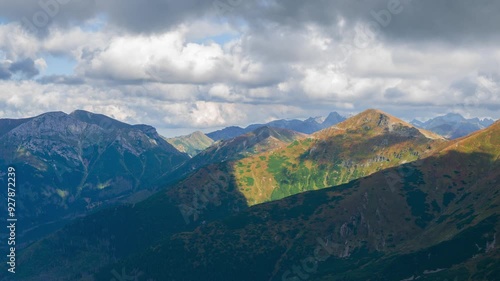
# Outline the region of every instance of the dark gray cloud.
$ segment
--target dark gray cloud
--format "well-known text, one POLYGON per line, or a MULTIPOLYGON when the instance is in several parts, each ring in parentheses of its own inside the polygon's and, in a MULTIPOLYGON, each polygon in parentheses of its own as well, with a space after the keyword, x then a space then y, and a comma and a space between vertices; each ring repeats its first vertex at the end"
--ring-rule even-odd
POLYGON ((388 99, 394 99, 401 98, 405 96, 405 93, 397 88, 390 88, 385 91, 384 97, 388 99))
MULTIPOLYGON (((0 0, 0 17, 9 21, 29 20, 33 26, 35 16, 48 15, 47 24, 37 28, 38 38, 19 32, 16 25, 0 26, 0 46, 5 62, 0 66, 0 90, 17 92, 16 99, 4 100, 9 112, 38 112, 82 108, 110 115, 119 113, 123 120, 136 117, 137 122, 197 127, 228 125, 247 122, 259 122, 271 116, 278 118, 321 115, 337 109, 347 114, 375 106, 402 117, 426 117, 452 110, 479 116, 498 116, 500 80, 498 65, 500 54, 498 50, 500 1, 486 0, 471 1, 461 0, 279 0, 153 0, 146 1, 91 0, 0 0), (35 64, 30 58, 37 59, 36 67, 43 66, 44 55, 58 52, 70 57, 76 62, 73 75, 53 75, 22 83, 12 80, 19 76, 28 78, 38 74, 35 64), (363 48, 352 43, 358 32, 371 23, 379 27, 380 33, 363 48), (105 28, 95 31, 94 23, 105 28), (79 26, 83 29, 64 29, 71 26, 79 26), (25 106, 35 100, 30 110, 25 106)), ((48 70, 57 70, 57 64, 47 58, 48 70)))
POLYGON ((99 11, 107 14, 111 23, 118 26, 133 32, 143 33, 158 32, 165 31, 178 24, 187 21, 199 18, 208 12, 212 9, 212 1, 202 0, 189 0, 185 1, 171 0, 152 0, 148 1, 138 0, 130 0, 125 3, 121 0, 107 0, 98 2, 99 11))
POLYGON ((8 61, 0 62, 0 80, 8 80, 12 78, 12 76, 17 74, 21 78, 29 79, 34 77, 40 73, 38 69, 35 64, 34 60, 30 58, 25 58, 12 63, 12 62, 8 61))
POLYGON ((9 68, 8 64, 4 63, 0 63, 0 80, 6 80, 10 79, 12 75, 8 68, 9 68))
POLYGON ((34 60, 30 58, 25 58, 27 59, 20 60, 11 64, 9 68, 9 71, 13 74, 18 74, 25 78, 32 78, 40 73, 36 66, 34 60))
POLYGON ((384 31, 389 38, 405 41, 425 40, 442 41, 453 43, 474 44, 484 44, 485 41, 498 40, 500 36, 498 32, 498 26, 500 26, 500 17, 497 16, 500 9, 500 1, 492 0, 480 0, 476 1, 460 0, 441 0, 433 1, 411 0, 400 0, 403 2, 410 2, 399 15, 392 15, 392 20, 384 31))
POLYGON ((20 1, 0 0, 0 16, 13 21, 19 21, 23 23, 24 27, 41 35, 46 35, 49 27, 53 25, 60 26, 78 25, 87 20, 101 15, 107 18, 111 25, 133 32, 142 33, 161 32, 167 30, 184 21, 197 18, 206 14, 211 14, 212 1, 196 0, 179 1, 173 0, 152 0, 148 1, 132 0, 125 2, 118 0, 28 0, 20 1))
POLYGON ((99 13, 95 0, 28 0, 18 1, 0 0, 0 16, 11 21, 16 21, 21 23, 25 29, 40 36, 47 35, 49 27, 56 25, 61 27, 65 27, 81 23, 86 20, 93 17, 99 13))
POLYGON ((347 28, 351 28, 361 22, 366 23, 376 21, 383 25, 380 29, 383 35, 388 38, 407 41, 420 40, 433 40, 450 42, 477 43, 479 39, 490 40, 500 37, 498 30, 500 19, 497 15, 500 10, 500 1, 492 0, 433 0, 313 0, 309 1, 297 0, 218 0, 214 1, 198 0, 152 0, 148 1, 132 0, 125 2, 118 0, 28 0, 20 1, 0 0, 0 16, 12 20, 21 20, 25 18, 42 30, 51 23, 65 26, 72 24, 79 24, 83 21, 98 15, 105 15, 110 24, 131 32, 141 33, 162 32, 176 25, 205 16, 221 15, 230 21, 240 24, 242 19, 252 28, 284 26, 294 29, 302 29, 310 23, 330 29, 332 37, 341 35, 332 27, 337 25, 342 18, 347 28))
MULTIPOLYGON (((465 0, 436 0, 432 1, 420 0, 375 0, 371 1, 357 0, 304 1, 298 0, 275 0, 271 1, 265 1, 266 5, 259 4, 260 1, 250 1, 235 12, 235 16, 243 16, 251 25, 258 26, 265 24, 273 24, 290 26, 301 29, 309 23, 313 23, 328 28, 337 24, 342 18, 345 22, 346 26, 351 28, 358 23, 376 22, 382 35, 387 38, 407 41, 424 40, 471 43, 478 43, 478 39, 497 40, 500 36, 498 30, 500 19, 497 15, 500 10, 500 1, 490 0, 469 1, 465 0)), ((332 29, 332 36, 337 36, 336 31, 332 29)))

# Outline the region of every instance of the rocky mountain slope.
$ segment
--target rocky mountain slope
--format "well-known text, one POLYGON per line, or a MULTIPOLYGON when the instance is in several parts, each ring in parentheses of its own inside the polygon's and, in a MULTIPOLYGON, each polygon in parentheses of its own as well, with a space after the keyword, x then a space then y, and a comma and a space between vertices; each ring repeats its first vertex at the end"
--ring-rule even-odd
POLYGON ((33 118, 25 118, 23 119, 0 119, 0 137, 4 135, 13 129, 23 124, 24 123, 28 122, 33 118))
MULTIPOLYGON (((4 132, 0 137, 0 167, 12 166, 16 168, 18 180, 17 184, 18 194, 18 217, 20 226, 18 236, 24 244, 56 229, 64 222, 111 204, 143 199, 158 189, 156 182, 190 158, 186 155, 178 151, 159 136, 154 128, 146 125, 129 125, 105 116, 82 111, 76 111, 68 115, 62 112, 52 112, 29 119, 15 121, 0 121, 2 124, 7 122, 13 126, 7 127, 2 126, 4 132)), ((6 180, 3 175, 0 181, 6 180)))

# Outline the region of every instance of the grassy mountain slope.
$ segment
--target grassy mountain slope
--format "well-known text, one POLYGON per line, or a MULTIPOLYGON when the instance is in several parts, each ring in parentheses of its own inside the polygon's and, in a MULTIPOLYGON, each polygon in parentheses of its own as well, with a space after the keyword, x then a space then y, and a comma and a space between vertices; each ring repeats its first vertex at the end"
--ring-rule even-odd
MULTIPOLYGON (((171 234, 205 224, 211 221, 236 214, 247 208, 247 204, 255 204, 258 198, 253 196, 252 190, 263 185, 256 185, 256 180, 248 179, 241 180, 241 169, 245 174, 250 169, 240 164, 244 160, 233 162, 228 161, 209 165, 197 170, 182 181, 175 184, 150 199, 135 205, 143 212, 133 212, 129 207, 125 207, 127 211, 116 211, 112 217, 102 211, 71 226, 32 246, 23 255, 22 266, 33 270, 22 276, 26 280, 41 280, 39 276, 66 277, 83 272, 111 263, 135 252, 142 247, 154 245, 158 240, 171 234), (173 227, 169 224, 147 224, 151 220, 160 222, 165 221, 165 217, 170 217, 174 221, 183 221, 185 226, 173 227), (129 219, 136 223, 130 224, 123 223, 121 228, 109 228, 95 227, 111 221, 125 222, 129 219), (107 238, 124 236, 132 238, 121 244, 107 238), (165 211, 157 213, 161 207, 158 202, 166 204, 165 211), (62 269, 56 265, 64 262, 68 263, 68 267, 62 269), (56 251, 50 250, 55 243, 60 245, 56 251), (81 245, 76 247, 71 241, 80 241, 81 245), (47 259, 49 252, 56 258, 47 259), (149 217, 142 223, 141 217, 149 217), (67 237, 74 237, 68 241, 67 237)), ((340 182, 347 181, 351 178, 361 177, 361 173, 353 173, 358 165, 365 164, 374 172, 388 166, 424 157, 447 143, 436 136, 413 128, 392 117, 377 111, 368 111, 341 125, 337 128, 332 128, 312 137, 306 137, 287 131, 264 128, 246 137, 224 143, 213 151, 222 155, 231 155, 241 151, 256 151, 254 144, 262 145, 262 140, 272 140, 272 142, 264 142, 266 149, 276 147, 266 145, 276 143, 278 148, 250 158, 267 165, 269 158, 265 155, 275 153, 285 153, 296 156, 295 161, 302 163, 309 160, 312 174, 323 165, 327 171, 333 165, 328 161, 335 160, 339 163, 350 163, 339 168, 346 176, 340 182), (362 149, 366 145, 379 144, 371 155, 362 149), (396 159, 382 162, 381 157, 375 158, 379 153, 396 159), (354 146, 349 147, 348 138, 354 146), (305 151, 310 152, 301 158, 305 151), (233 153, 221 153, 227 150, 233 153), (424 133, 434 138, 427 138, 424 133), (278 138, 283 140, 276 142, 278 138)), ((201 154, 189 161, 195 161, 201 154)), ((225 159, 216 157, 218 162, 225 159)), ((300 179, 293 184, 301 184, 300 179)), ((289 167, 283 164, 282 168, 289 167)))
POLYGON ((250 205, 283 198, 294 194, 349 182, 354 179, 368 175, 386 168, 395 166, 429 156, 447 142, 441 137, 428 131, 420 130, 405 122, 387 114, 376 110, 368 110, 335 126, 321 131, 304 140, 298 140, 287 146, 238 161, 235 167, 238 184, 243 187, 242 192, 248 200, 250 205))
POLYGON ((191 157, 193 157, 213 144, 214 142, 213 140, 201 132, 195 132, 189 135, 173 138, 165 139, 178 150, 182 152, 186 153, 191 157))
POLYGON ((141 273, 138 280, 244 280, 440 280, 498 280, 500 252, 496 236, 500 230, 500 122, 489 128, 448 145, 430 157, 385 170, 340 186, 304 193, 273 202, 252 207, 238 215, 199 227, 191 232, 179 233, 122 262, 106 268, 96 275, 96 280, 108 280, 111 268, 129 268, 141 273))
POLYGON ((275 149, 286 145, 296 140, 306 138, 304 134, 289 130, 265 126, 260 127, 253 131, 228 140, 218 141, 194 157, 179 168, 175 173, 184 175, 207 165, 236 160, 275 149))

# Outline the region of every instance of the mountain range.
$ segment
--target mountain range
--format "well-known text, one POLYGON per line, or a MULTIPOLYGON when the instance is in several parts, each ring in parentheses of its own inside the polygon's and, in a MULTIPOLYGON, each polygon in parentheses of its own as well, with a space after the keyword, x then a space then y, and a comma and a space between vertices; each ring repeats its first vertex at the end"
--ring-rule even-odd
POLYGON ((468 135, 474 132, 485 128, 493 124, 495 121, 491 119, 487 118, 481 119, 477 118, 465 119, 462 115, 455 113, 450 113, 443 116, 439 116, 424 122, 414 120, 410 123, 416 126, 436 133, 450 139, 455 139, 463 137, 468 135))
POLYGON ((46 234, 61 226, 65 222, 111 204, 141 200, 154 193, 157 187, 156 182, 189 159, 188 155, 180 152, 160 137, 153 127, 145 125, 129 125, 102 115, 81 111, 76 111, 70 114, 59 112, 46 113, 33 118, 17 120, 0 119, 0 166, 15 166, 18 178, 18 216, 22 231, 17 234, 25 244, 46 234))
POLYGON ((206 165, 244 158, 253 155, 261 153, 275 149, 297 140, 306 138, 306 135, 301 133, 285 129, 264 126, 258 128, 251 132, 226 140, 218 141, 201 152, 177 170, 179 171, 185 169, 189 171, 193 171, 206 165))
MULTIPOLYGON (((500 122, 456 140, 449 140, 429 130, 419 128, 379 110, 368 110, 346 120, 334 124, 309 134, 263 125, 252 125, 250 131, 230 139, 223 139, 213 142, 200 132, 186 137, 165 140, 151 127, 144 125, 129 125, 101 115, 78 111, 68 114, 50 113, 33 118, 18 120, 0 119, 1 165, 14 164, 20 175, 32 174, 21 187, 29 191, 20 195, 25 211, 22 217, 33 224, 18 258, 20 271, 15 275, 22 280, 119 280, 127 276, 135 280, 453 280, 493 280, 498 274, 500 252, 497 245, 500 167, 500 122), (88 202, 101 202, 89 208, 88 202)), ((320 118, 309 120, 321 125, 327 121, 320 118)))
POLYGON ((266 126, 275 128, 279 128, 291 130, 302 133, 311 134, 339 123, 347 119, 335 112, 331 112, 326 118, 323 117, 309 118, 303 121, 297 119, 289 120, 277 120, 264 124, 252 124, 245 128, 233 126, 214 132, 208 133, 207 136, 216 141, 230 139, 250 132, 260 127, 266 126))
MULTIPOLYGON (((489 128, 458 141, 450 142, 428 157, 394 168, 390 168, 352 182, 323 190, 311 191, 269 203, 252 207, 236 215, 204 225, 190 232, 178 233, 133 256, 114 265, 114 268, 137 268, 149 278, 175 280, 235 280, 272 280, 497 280, 500 272, 500 251, 496 240, 500 225, 499 217, 500 207, 500 122, 489 128)), ((96 280, 105 280, 110 266, 96 274, 96 280)))

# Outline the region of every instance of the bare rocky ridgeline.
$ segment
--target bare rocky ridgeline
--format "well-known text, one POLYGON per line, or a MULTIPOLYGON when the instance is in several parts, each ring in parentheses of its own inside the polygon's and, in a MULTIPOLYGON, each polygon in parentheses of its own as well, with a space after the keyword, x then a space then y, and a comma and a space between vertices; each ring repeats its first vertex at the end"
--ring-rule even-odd
POLYGON ((179 152, 162 138, 153 127, 145 125, 129 125, 105 116, 82 111, 77 111, 70 114, 59 112, 47 113, 21 122, 0 136, 0 160, 3 164, 16 166, 19 178, 20 213, 29 241, 51 231, 63 222, 74 217, 83 215, 97 207, 104 207, 109 204, 142 198, 162 186, 158 182, 189 158, 186 154, 179 152))

